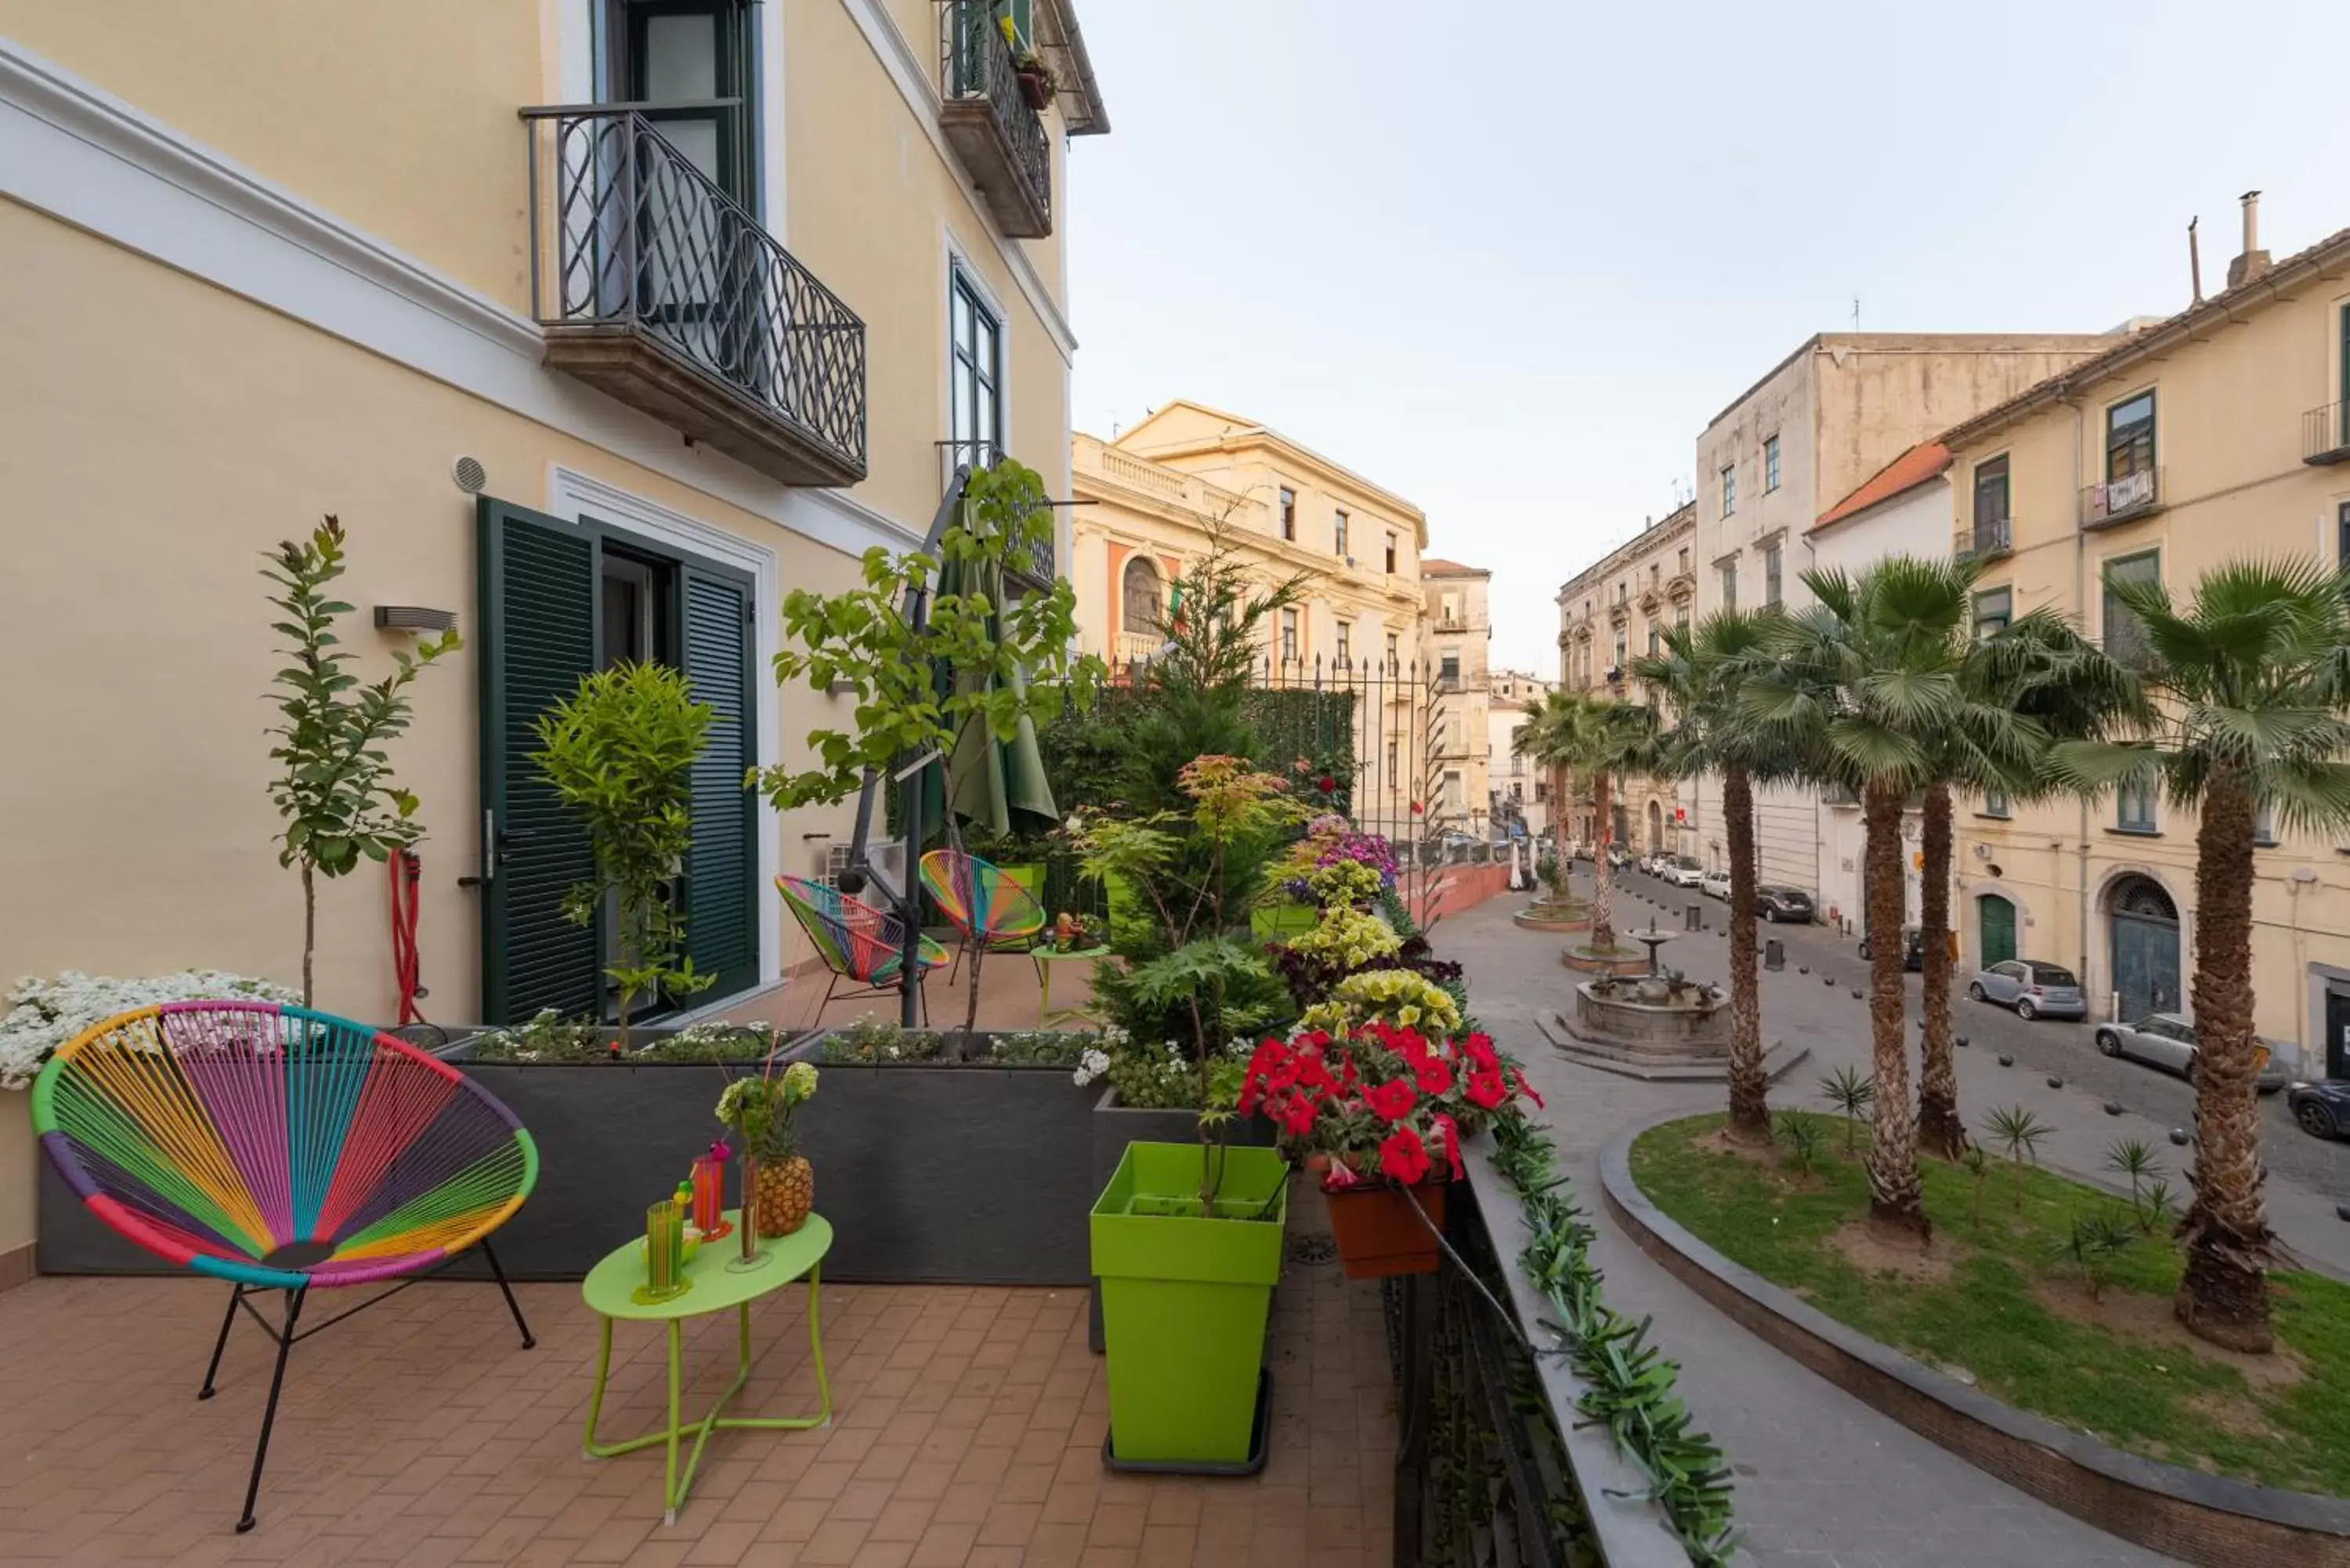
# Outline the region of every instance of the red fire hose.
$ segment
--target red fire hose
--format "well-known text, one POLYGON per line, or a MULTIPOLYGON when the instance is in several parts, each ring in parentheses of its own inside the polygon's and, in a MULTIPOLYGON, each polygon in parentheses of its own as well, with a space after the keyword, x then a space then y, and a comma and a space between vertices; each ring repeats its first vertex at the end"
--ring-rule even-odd
POLYGON ((421 984, 421 967, 417 938, 421 857, 411 850, 395 851, 389 859, 390 888, 392 954, 399 1000, 398 1028, 427 1023, 415 1002, 427 993, 421 984))

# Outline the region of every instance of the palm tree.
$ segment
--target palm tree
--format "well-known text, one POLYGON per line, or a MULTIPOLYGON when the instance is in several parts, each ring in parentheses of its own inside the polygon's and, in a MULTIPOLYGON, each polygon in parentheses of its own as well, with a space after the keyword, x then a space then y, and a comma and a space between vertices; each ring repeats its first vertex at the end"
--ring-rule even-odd
POLYGON ((1555 754, 1546 721, 1553 715, 1555 702, 1564 692, 1553 691, 1534 709, 1512 734, 1512 752, 1544 769, 1552 805, 1551 824, 1554 857, 1563 877, 1571 865, 1569 828, 1568 777, 1566 764, 1555 754))
MULTIPOLYGON (((1575 692, 1552 691, 1520 730, 1513 743, 1522 753, 1555 770, 1556 777, 1576 771, 1590 778, 1596 818, 1595 892, 1592 907, 1591 948, 1605 953, 1617 945, 1612 918, 1612 876, 1606 854, 1612 837, 1611 774, 1637 763, 1648 744, 1653 730, 1646 710, 1575 692)), ((1566 798, 1562 788, 1557 796, 1563 815, 1566 798)))
POLYGON ((2098 789, 2124 782, 2158 784, 2176 809, 2197 812, 2197 937, 2191 994, 2198 1038, 2192 1199, 2179 1224, 2188 1259, 2173 1311, 2189 1331, 2222 1346, 2260 1354, 2274 1347, 2265 1275, 2271 1241, 2262 1192, 2251 960, 2251 896, 2257 823, 2264 811, 2286 832, 2334 832, 2350 821, 2350 576, 2337 576, 2311 562, 2232 562, 2203 576, 2188 608, 2177 609, 2160 584, 2114 584, 2111 590, 2133 616, 2145 682, 2159 698, 2136 744, 2075 740, 2053 749, 2051 774, 2076 789, 2098 789))
POLYGON ((1721 775, 1730 867, 1731 1039, 1729 1063, 1730 1108, 1727 1134, 1736 1142, 1764 1146, 1773 1141, 1762 1060, 1756 950, 1755 830, 1752 786, 1757 780, 1787 775, 1793 761, 1771 733, 1742 721, 1738 691, 1765 655, 1765 632, 1776 616, 1724 610, 1707 617, 1694 628, 1676 627, 1661 634, 1662 652, 1633 660, 1632 674, 1664 699, 1671 722, 1660 732, 1654 771, 1671 776, 1721 775))

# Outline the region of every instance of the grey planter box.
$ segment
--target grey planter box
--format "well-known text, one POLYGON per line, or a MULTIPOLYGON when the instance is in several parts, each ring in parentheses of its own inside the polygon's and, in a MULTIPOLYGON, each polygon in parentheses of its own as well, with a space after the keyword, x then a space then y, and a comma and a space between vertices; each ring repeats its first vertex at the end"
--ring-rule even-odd
MULTIPOLYGON (((472 1062, 472 1030, 452 1030, 462 1038, 437 1053, 504 1102, 530 1133, 541 1156, 537 1184, 522 1207, 491 1239, 509 1276, 539 1280, 580 1278, 615 1247, 642 1231, 646 1207, 670 1194, 698 1157, 725 1130, 712 1113, 728 1077, 757 1069, 757 1064, 534 1064, 472 1062)), ((179 1273, 184 1272, 123 1240, 91 1215, 43 1159, 36 1259, 40 1272, 61 1273, 179 1273)), ((451 1275, 488 1277, 479 1252, 468 1252, 447 1268, 451 1275)), ((644 1045, 676 1031, 657 1027, 630 1030, 631 1044, 644 1045)))
POLYGON ((800 1118, 803 1149, 816 1168, 816 1208, 835 1226, 835 1246, 825 1265, 827 1277, 869 1282, 1076 1286, 1089 1280, 1087 1215, 1098 1189, 1089 1158, 1097 1090, 1076 1085, 1067 1066, 916 1064, 873 1067, 822 1064, 823 1035, 810 1035, 787 1047, 786 1057, 817 1063, 824 1074, 817 1096, 800 1118))
MULTIPOLYGON (((1190 1143, 1198 1140, 1198 1112, 1186 1109, 1148 1109, 1124 1106, 1113 1087, 1101 1094, 1092 1107, 1089 1181, 1085 1201, 1088 1209, 1115 1172, 1129 1142, 1190 1143)), ((1260 1116, 1235 1120, 1228 1141, 1240 1146, 1270 1147, 1277 1140, 1273 1124, 1260 1116)), ((1088 1312, 1088 1344, 1094 1353, 1102 1354, 1105 1345, 1098 1282, 1088 1276, 1091 1296, 1088 1312)))

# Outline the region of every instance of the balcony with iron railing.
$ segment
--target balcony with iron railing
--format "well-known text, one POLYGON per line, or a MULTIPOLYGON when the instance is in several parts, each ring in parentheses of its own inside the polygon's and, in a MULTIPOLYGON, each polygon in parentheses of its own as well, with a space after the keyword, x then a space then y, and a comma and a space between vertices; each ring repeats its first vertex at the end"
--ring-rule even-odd
POLYGON ((1041 110, 1055 89, 1040 61, 1015 57, 994 5, 983 0, 941 0, 941 124, 950 144, 1004 234, 1018 238, 1042 238, 1052 234, 1051 145, 1041 110))
POLYGON ((2303 462, 2317 467, 2350 462, 2350 401, 2325 404, 2306 411, 2303 417, 2303 462))
MULTIPOLYGON (((958 471, 980 472, 993 467, 1006 455, 999 444, 992 440, 947 440, 937 443, 941 460, 942 491, 953 483, 958 471)), ((1011 570, 1014 587, 1047 589, 1058 576, 1056 542, 1058 534, 1057 524, 1052 538, 1035 543, 1028 552, 1025 566, 1016 566, 1011 570)))
POLYGON ((2084 531, 2113 526, 2153 514, 2165 504, 2164 468, 2158 465, 2146 468, 2082 489, 2079 499, 2079 525, 2084 531))
POLYGON ((2012 518, 2001 517, 1990 519, 1979 519, 1970 529, 1960 531, 1954 543, 1954 557, 1960 561, 1992 561, 2012 554, 2012 518))
POLYGON ((544 334, 546 363, 784 483, 842 487, 867 474, 866 340, 862 320, 765 231, 756 217, 661 134, 650 114, 665 110, 732 109, 733 99, 691 105, 611 103, 526 109, 532 311, 544 334))

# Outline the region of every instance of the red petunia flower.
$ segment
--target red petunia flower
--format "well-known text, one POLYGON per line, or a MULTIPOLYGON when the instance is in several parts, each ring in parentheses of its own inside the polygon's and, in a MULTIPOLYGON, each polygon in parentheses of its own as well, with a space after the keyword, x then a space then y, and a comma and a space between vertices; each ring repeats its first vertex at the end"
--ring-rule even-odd
POLYGON ((1433 1125, 1442 1134, 1444 1150, 1454 1179, 1463 1178, 1465 1172, 1460 1153, 1458 1128, 1454 1119, 1449 1116, 1438 1115, 1431 1118, 1433 1125))
POLYGON ((1382 1174, 1403 1186, 1417 1185, 1427 1177, 1430 1165, 1425 1147, 1418 1134, 1409 1128, 1399 1128, 1379 1145, 1379 1168, 1382 1174))
POLYGON ((1441 1096, 1453 1087, 1454 1076, 1451 1067, 1440 1058, 1431 1054, 1421 1057, 1414 1064, 1415 1080, 1421 1093, 1432 1096, 1441 1096))
POLYGON ((1302 1138, 1310 1134, 1317 1116, 1315 1105, 1305 1096, 1292 1096, 1281 1112, 1281 1123, 1291 1137, 1302 1138))
POLYGON ((1490 1111, 1497 1108, 1508 1099, 1508 1086, 1498 1070, 1473 1070, 1469 1075, 1465 1092, 1470 1101, 1480 1108, 1490 1111))
POLYGON ((1335 778, 1327 774, 1317 777, 1316 787, 1319 792, 1326 794, 1334 793, 1336 786, 1335 778))
POLYGON ((1512 1079, 1515 1091, 1520 1095, 1531 1100, 1538 1107, 1546 1109, 1546 1102, 1533 1089, 1523 1073, 1513 1071, 1512 1079))
POLYGON ((1409 1114, 1419 1100, 1411 1085, 1399 1079, 1379 1085, 1365 1092, 1364 1100, 1370 1109, 1390 1123, 1399 1121, 1409 1114))

